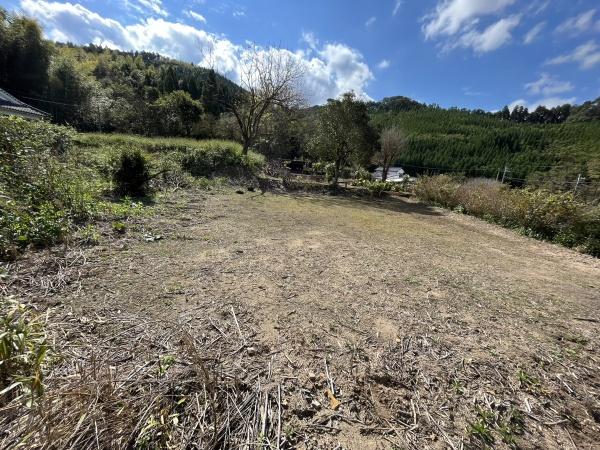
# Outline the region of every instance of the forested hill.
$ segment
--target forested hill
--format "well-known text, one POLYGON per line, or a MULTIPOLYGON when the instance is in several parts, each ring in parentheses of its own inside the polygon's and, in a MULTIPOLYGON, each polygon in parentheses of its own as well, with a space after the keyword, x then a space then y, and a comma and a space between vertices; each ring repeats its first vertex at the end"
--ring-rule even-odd
POLYGON ((0 87, 21 99, 51 114, 56 123, 73 125, 80 130, 131 132, 142 134, 183 135, 202 137, 212 135, 214 122, 223 111, 229 96, 238 88, 233 82, 211 70, 146 52, 123 52, 93 45, 81 46, 54 43, 43 39, 41 27, 33 20, 19 15, 11 14, 0 8, 0 87))
POLYGON ((507 177, 517 184, 526 181, 535 181, 542 184, 550 183, 567 187, 581 175, 587 181, 600 181, 600 99, 577 106, 564 105, 553 109, 540 108, 532 113, 516 108, 512 112, 501 111, 494 113, 482 111, 452 108, 444 109, 436 105, 425 105, 404 97, 393 97, 369 104, 373 125, 380 130, 392 126, 399 126, 407 136, 408 142, 407 148, 397 163, 404 166, 410 173, 437 173, 458 172, 473 176, 495 177, 507 166, 507 177), (545 114, 549 119, 545 121, 538 119, 545 114))

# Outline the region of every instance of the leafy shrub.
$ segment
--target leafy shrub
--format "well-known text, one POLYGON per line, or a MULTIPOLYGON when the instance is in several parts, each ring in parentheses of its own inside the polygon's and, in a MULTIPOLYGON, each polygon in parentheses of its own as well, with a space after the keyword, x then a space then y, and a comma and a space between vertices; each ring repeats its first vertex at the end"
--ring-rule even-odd
POLYGON ((600 257, 600 207, 594 207, 580 202, 570 193, 554 193, 539 189, 512 189, 506 185, 491 180, 467 180, 446 175, 419 178, 415 186, 414 192, 423 201, 472 215, 510 227, 518 229, 530 236, 553 241, 568 247, 573 247, 590 254, 600 257))
POLYGON ((323 167, 325 174, 326 179, 328 182, 332 181, 335 175, 335 167, 334 163, 326 163, 323 167))
POLYGON ((52 244, 62 239, 71 222, 88 220, 95 212, 94 203, 101 189, 91 176, 83 171, 74 169, 70 156, 73 130, 42 122, 29 122, 19 118, 0 116, 0 201, 0 259, 14 258, 19 250, 29 245, 43 246, 52 244))
POLYGON ((404 187, 404 183, 396 183, 388 181, 374 180, 357 180, 352 185, 366 187, 372 196, 380 197, 386 192, 401 192, 404 187))
POLYGON ((241 145, 228 141, 211 140, 204 141, 192 148, 186 149, 181 159, 181 164, 183 168, 194 176, 205 177, 221 173, 230 173, 238 170, 254 172, 259 169, 264 165, 264 157, 249 151, 248 155, 243 155, 241 145))
POLYGON ((120 154, 114 168, 113 177, 116 193, 120 195, 143 196, 148 193, 148 186, 150 179, 149 164, 146 158, 139 149, 123 149, 120 154))
POLYGON ((372 175, 369 171, 362 167, 360 167, 355 171, 354 176, 354 178, 358 180, 368 180, 368 181, 372 180, 372 175))
POLYGON ((48 348, 42 324, 33 316, 30 310, 13 298, 0 298, 0 405, 4 405, 10 400, 22 395, 25 402, 30 406, 43 392, 43 373, 42 368, 48 348))

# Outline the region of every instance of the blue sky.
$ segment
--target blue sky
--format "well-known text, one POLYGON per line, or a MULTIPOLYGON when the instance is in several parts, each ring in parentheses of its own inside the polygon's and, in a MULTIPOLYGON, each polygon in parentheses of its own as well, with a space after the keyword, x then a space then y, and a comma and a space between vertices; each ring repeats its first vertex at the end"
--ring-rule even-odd
POLYGON ((92 42, 117 48, 155 51, 165 55, 214 67, 231 78, 236 79, 237 61, 249 42, 267 48, 292 52, 306 68, 307 97, 311 103, 319 103, 350 89, 375 100, 394 95, 404 95, 423 102, 451 106, 496 110, 507 104, 523 104, 531 108, 541 104, 552 106, 565 102, 580 103, 600 96, 600 3, 596 0, 330 0, 255 0, 246 2, 230 0, 72 0, 68 2, 48 0, 1 0, 2 7, 38 18, 50 39, 80 43, 92 42))

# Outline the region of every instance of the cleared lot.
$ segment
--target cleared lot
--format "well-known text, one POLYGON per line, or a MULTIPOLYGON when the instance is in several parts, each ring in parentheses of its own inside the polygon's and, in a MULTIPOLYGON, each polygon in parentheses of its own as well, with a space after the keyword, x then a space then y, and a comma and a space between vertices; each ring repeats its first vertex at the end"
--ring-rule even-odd
MULTIPOLYGON (((119 380, 110 398, 152 399, 152 393, 185 385, 180 395, 199 404, 181 411, 175 424, 162 433, 179 436, 171 442, 194 442, 198 445, 321 448, 451 448, 491 446, 501 448, 596 448, 600 439, 600 368, 599 353, 600 261, 559 247, 533 240, 468 217, 395 199, 377 202, 341 197, 240 194, 228 191, 211 194, 180 193, 158 203, 156 216, 145 218, 124 238, 66 256, 73 262, 62 269, 63 282, 52 284, 51 256, 47 256, 43 272, 24 261, 14 268, 14 280, 8 290, 26 297, 43 309, 51 304, 49 329, 65 359, 48 379, 48 397, 63 390, 65 373, 81 375, 71 361, 97 361, 96 384, 104 370, 119 380), (145 373, 156 386, 135 395, 127 385, 145 373), (211 387, 195 390, 182 380, 203 376, 211 387)), ((157 433, 143 429, 151 415, 160 423, 160 412, 141 400, 130 401, 134 426, 117 433, 105 407, 96 406, 96 431, 86 418, 80 432, 90 432, 89 442, 130 444, 157 433)), ((56 399, 55 408, 66 407, 56 399)))

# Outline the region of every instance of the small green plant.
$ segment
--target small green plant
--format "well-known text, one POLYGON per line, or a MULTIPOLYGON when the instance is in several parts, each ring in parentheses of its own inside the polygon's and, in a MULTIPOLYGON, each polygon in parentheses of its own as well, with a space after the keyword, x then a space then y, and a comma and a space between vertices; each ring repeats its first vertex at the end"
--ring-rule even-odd
POLYGON ((520 435, 524 433, 524 418, 522 413, 516 409, 511 409, 509 413, 507 418, 501 422, 498 426, 498 432, 505 443, 515 447, 516 441, 515 435, 520 435))
POLYGON ((464 393, 464 383, 459 380, 456 378, 454 378, 452 382, 452 387, 455 392, 459 395, 463 395, 464 393))
POLYGON ((163 355, 159 357, 158 366, 158 373, 160 377, 164 376, 169 369, 175 362, 175 357, 171 355, 163 355))
POLYGON ((125 233, 127 228, 125 223, 124 223, 120 221, 115 221, 113 222, 112 223, 112 228, 114 232, 119 234, 123 234, 125 233))
POLYGON ((495 441, 492 431, 489 424, 482 419, 478 419, 478 420, 470 424, 469 430, 469 434, 473 437, 478 440, 485 445, 492 445, 495 441))
POLYGON ((149 164, 147 159, 139 149, 125 149, 121 151, 116 163, 113 174, 113 181, 115 184, 115 190, 117 194, 123 196, 128 195, 138 197, 148 195, 148 186, 150 179, 149 164))
POLYGON ((530 388, 539 385, 539 380, 536 378, 528 374, 525 370, 521 369, 520 368, 517 372, 517 376, 519 383, 521 387, 530 388))
POLYGON ((101 235, 96 226, 92 224, 88 224, 80 230, 79 233, 82 243, 89 245, 96 245, 100 242, 101 235))
POLYGON ((27 307, 11 297, 0 299, 0 406, 13 399, 21 397, 29 407, 43 394, 43 365, 48 349, 43 326, 27 307))

